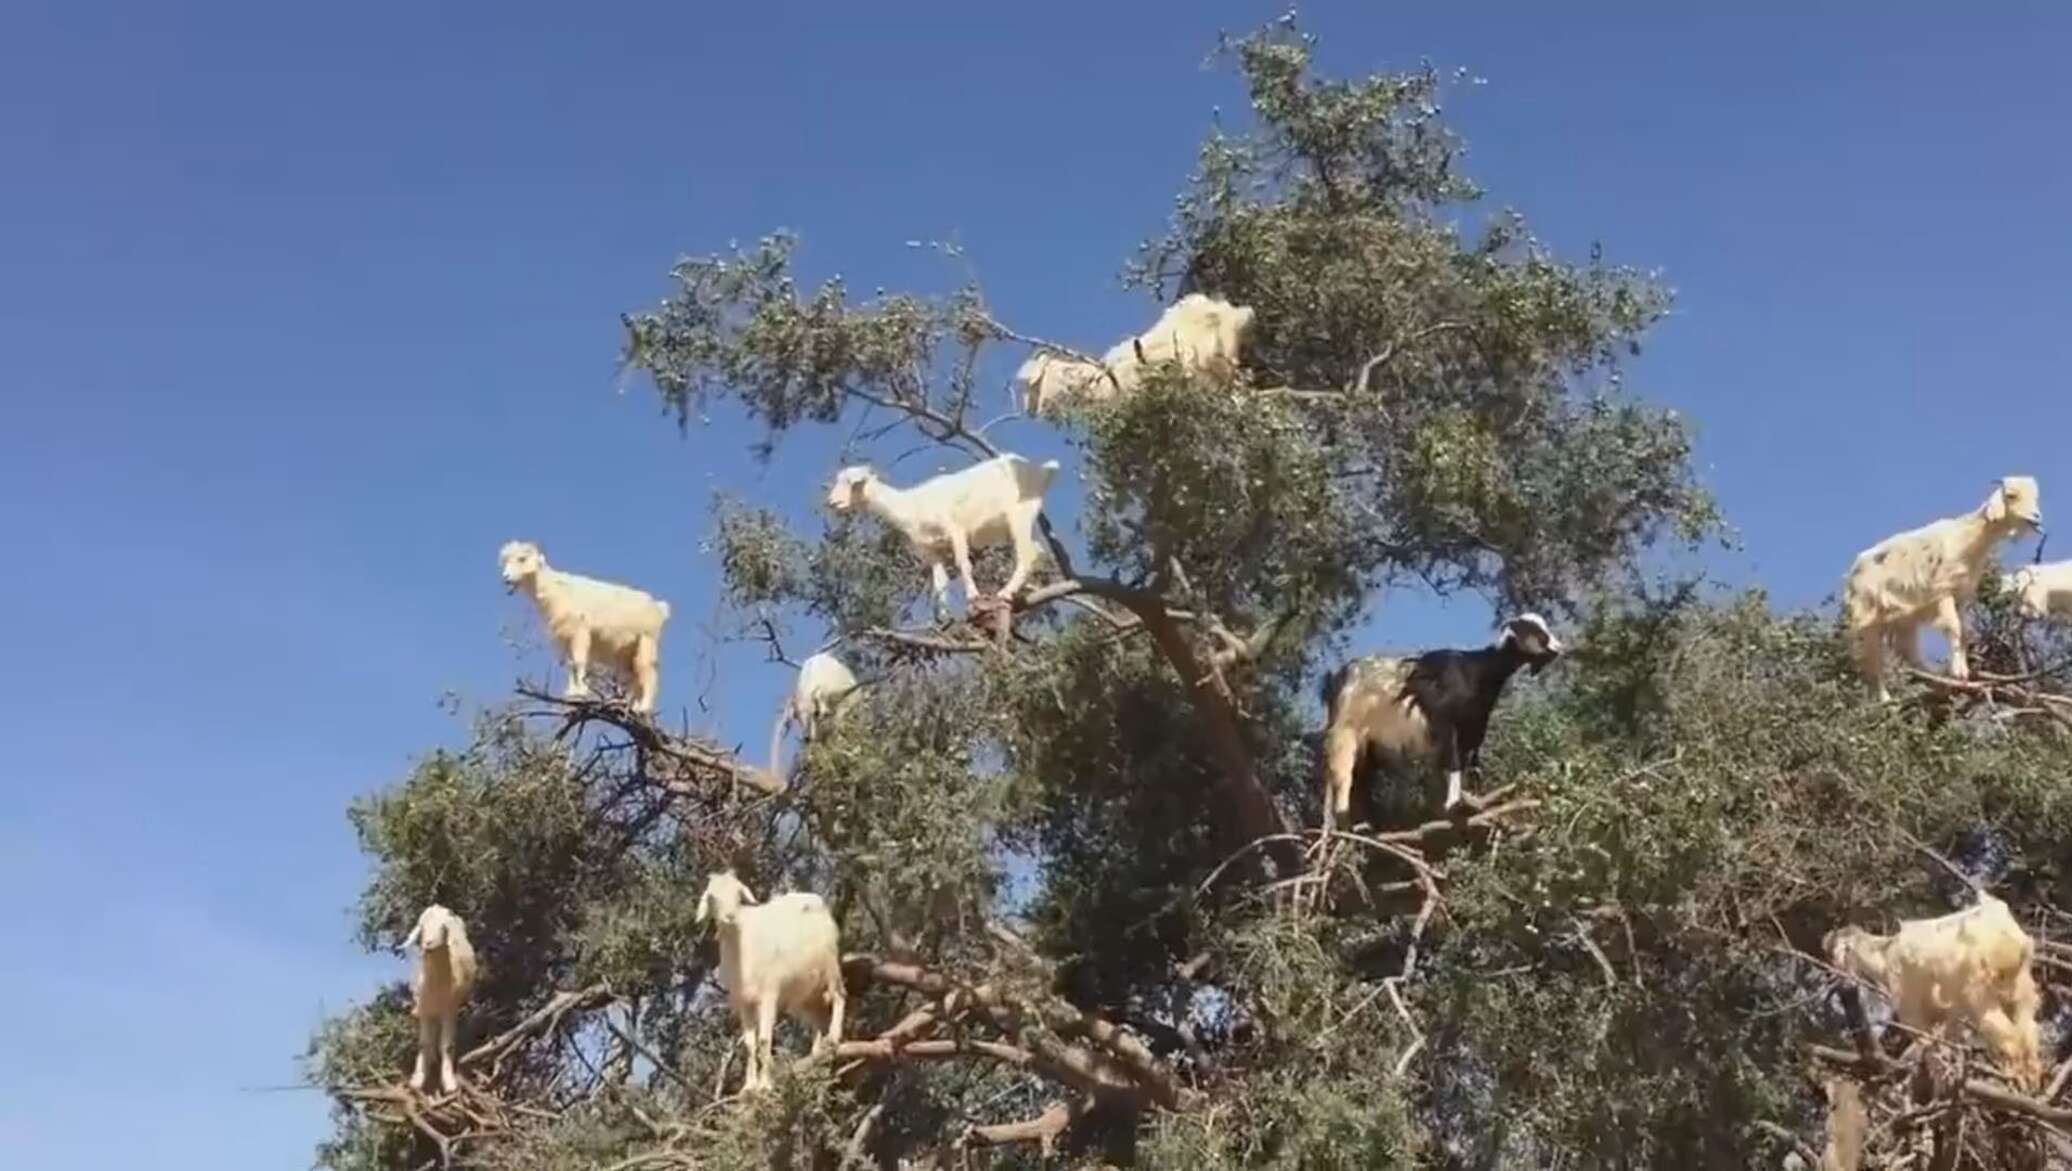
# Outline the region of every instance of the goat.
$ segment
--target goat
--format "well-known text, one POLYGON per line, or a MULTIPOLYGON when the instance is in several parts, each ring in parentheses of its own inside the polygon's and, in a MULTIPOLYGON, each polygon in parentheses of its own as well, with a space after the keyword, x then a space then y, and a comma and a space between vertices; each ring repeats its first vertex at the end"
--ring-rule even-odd
POLYGON ((1177 361, 1185 372, 1226 379, 1234 375, 1254 321, 1255 310, 1192 292, 1165 309, 1149 330, 1113 345, 1098 363, 1046 350, 1035 353, 1018 368, 1015 378, 1026 414, 1037 415, 1075 401, 1102 402, 1133 391, 1141 385, 1148 367, 1168 360, 1177 361))
POLYGON ((427 906, 403 942, 404 948, 419 947, 419 958, 412 977, 413 1014, 419 1025, 419 1049, 409 1084, 413 1090, 423 1091, 432 1059, 439 1062, 440 1084, 449 1092, 459 1088, 453 1060, 459 1010, 470 996, 479 972, 476 956, 467 936, 464 922, 445 906, 434 904, 427 906))
POLYGON ((730 870, 711 875, 698 903, 695 920, 701 923, 710 915, 716 922, 720 952, 720 976, 739 1024, 746 1057, 744 1092, 770 1087, 771 1039, 779 1009, 816 1031, 814 1053, 841 1042, 845 997, 836 924, 822 897, 807 891, 775 895, 767 903, 757 904, 753 894, 730 870))
POLYGON ((937 614, 947 606, 948 579, 944 563, 945 552, 955 561, 969 603, 979 597, 970 568, 970 549, 1012 541, 1015 568, 998 596, 1009 599, 1024 584, 1041 552, 1034 535, 1044 493, 1060 466, 1054 459, 1037 464, 1009 452, 904 489, 885 483, 868 464, 843 467, 835 476, 827 503, 838 513, 866 506, 906 536, 917 554, 929 565, 937 614))
POLYGON ((510 541, 500 549, 499 562, 507 593, 523 589, 532 597, 563 660, 568 677, 565 694, 569 699, 589 697, 588 672, 593 662, 600 662, 634 685, 633 707, 641 713, 653 712, 658 694, 659 638, 671 611, 668 603, 637 589, 557 570, 548 565, 540 548, 531 542, 510 541))
POLYGON ((2009 588, 2016 598, 2019 611, 2027 617, 2038 619, 2072 615, 2072 560, 2023 567, 2015 572, 2010 579, 2009 588))
POLYGON ((2001 900, 1981 890, 1975 906, 1938 917, 1901 922, 1895 935, 1878 935, 1849 924, 1825 934, 1821 945, 1833 967, 1873 985, 1886 995, 1900 1024, 1931 1036, 1941 1036, 1952 1021, 1963 1020, 1978 1030, 1997 1061, 2026 1089, 2040 1085, 2043 1070, 2037 1024, 2040 995, 2030 967, 2034 944, 2001 900))
POLYGON ((1105 366, 1048 350, 1039 350, 1021 364, 1014 378, 1024 412, 1034 417, 1080 398, 1106 397, 1093 387, 1097 383, 1109 383, 1112 390, 1111 374, 1105 366))
POLYGON ((1327 676, 1322 687, 1327 713, 1322 766, 1326 827, 1349 813, 1352 782, 1363 748, 1403 763, 1438 756, 1447 774, 1446 810, 1461 803, 1463 771, 1477 766, 1492 711, 1510 677, 1523 665, 1536 674, 1566 650, 1539 615, 1527 612, 1509 621, 1493 646, 1477 650, 1440 649, 1409 659, 1374 656, 1356 659, 1327 676))
POLYGON ((1174 359, 1187 371, 1225 379, 1233 376, 1241 359, 1241 351, 1254 323, 1255 310, 1192 292, 1165 309, 1150 329, 1111 348, 1102 358, 1118 391, 1126 394, 1140 387, 1148 366, 1174 359))
POLYGON ((771 736, 769 773, 775 777, 782 777, 780 756, 783 733, 788 725, 797 723, 803 742, 814 739, 820 721, 836 715, 859 686, 858 681, 848 667, 830 653, 821 652, 810 656, 801 663, 793 691, 783 703, 771 736))
POLYGON ((1844 611, 1859 670, 1881 703, 1891 699, 1885 680, 1886 650, 1893 649, 1913 668, 1927 670, 1919 649, 1919 629, 1930 622, 1950 643, 1949 674, 1960 681, 1969 676, 1959 607, 1973 599, 1999 544, 2021 531, 2042 532, 2039 488, 2033 476, 2010 476, 1999 480, 1991 496, 1977 510, 1888 537, 1858 555, 1848 571, 1843 590, 1844 611))

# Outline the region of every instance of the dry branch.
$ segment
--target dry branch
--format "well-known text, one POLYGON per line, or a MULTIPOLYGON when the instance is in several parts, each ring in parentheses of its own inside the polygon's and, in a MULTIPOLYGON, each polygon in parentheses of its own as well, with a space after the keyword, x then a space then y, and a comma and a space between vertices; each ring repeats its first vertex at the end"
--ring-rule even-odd
POLYGON ((855 954, 843 958, 843 968, 868 980, 912 989, 932 999, 934 1020, 917 1026, 912 1015, 892 1030, 903 1036, 843 1044, 840 1057, 887 1059, 897 1056, 939 1056, 965 1051, 935 1049, 946 1042, 904 1040, 905 1035, 974 1014, 1019 1043, 1014 1047, 977 1048, 988 1043, 959 1040, 948 1044, 974 1046, 971 1050, 1022 1064, 1050 1078, 1102 1099, 1119 1097, 1134 1105, 1147 1101, 1168 1109, 1184 1108, 1186 1097, 1169 1070, 1135 1039, 1109 1022, 1051 997, 1040 1003, 1004 993, 993 985, 962 983, 919 965, 881 960, 871 955, 855 954), (1061 1037, 1086 1042, 1073 1045, 1061 1037))
POLYGON ((1908 666, 1906 672, 1942 695, 1970 697, 1976 702, 1990 703, 2045 716, 2068 730, 2072 730, 2072 697, 2019 685, 2016 681, 2022 677, 1984 676, 1970 680, 1961 680, 1908 666))
POLYGON ((739 760, 735 755, 702 738, 668 733, 647 717, 620 702, 594 699, 571 699, 520 686, 517 694, 552 707, 564 723, 555 738, 561 739, 591 723, 603 723, 624 732, 642 757, 640 773, 673 795, 710 799, 716 795, 715 786, 743 785, 769 795, 781 794, 787 788, 783 779, 739 760), (657 759, 669 765, 669 775, 655 776, 650 765, 657 759))
POLYGON ((990 1125, 972 1125, 961 1140, 963 1145, 991 1146, 1027 1142, 1037 1142, 1041 1156, 1047 1157, 1052 1153, 1057 1139, 1092 1104, 1084 1102, 1076 1108, 1054 1100, 1038 1117, 1018 1122, 990 1125))
POLYGON ((492 1064, 491 1083, 496 1079, 496 1066, 523 1041, 534 1035, 550 1031, 569 1013, 599 1008, 611 1003, 614 997, 609 986, 601 982, 579 990, 557 992, 547 1003, 512 1027, 461 1056, 458 1064, 464 1067, 488 1061, 492 1064))

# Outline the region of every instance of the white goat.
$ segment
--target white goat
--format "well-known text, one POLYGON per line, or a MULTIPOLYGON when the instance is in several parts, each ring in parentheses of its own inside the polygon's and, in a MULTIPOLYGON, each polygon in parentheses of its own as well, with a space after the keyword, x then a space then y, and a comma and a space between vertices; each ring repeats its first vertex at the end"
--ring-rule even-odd
POLYGON ((845 999, 836 923, 821 896, 808 892, 785 893, 757 906, 752 892, 729 870, 711 875, 698 904, 696 921, 712 916, 717 924, 720 952, 720 976, 739 1024, 746 1057, 744 1092, 770 1087, 771 1041, 778 1010, 816 1030, 814 1052, 841 1042, 845 999))
POLYGON ((2033 476, 2003 477, 1985 503, 1975 511, 1891 536, 1859 554, 1848 571, 1843 590, 1844 613, 1860 671, 1881 702, 1890 698, 1885 681, 1886 650, 1893 649, 1912 667, 1927 670, 1919 649, 1919 629, 1930 622, 1950 643, 1949 675, 1961 681, 1969 676, 1959 607, 1973 599, 1999 544, 2021 531, 2042 531, 2039 489, 2033 476))
POLYGON ((2072 615, 2072 560, 2030 566, 2017 570, 2010 580, 2010 591, 2015 595, 2019 611, 2030 618, 2072 615))
POLYGON ((1877 987, 1891 1000, 1895 1018, 1904 1026, 1938 1037, 1954 1019, 1976 1027, 1997 1061, 2025 1088, 2038 1086, 2043 1070, 2036 1018, 2041 998, 2029 967, 2034 945, 2002 901, 1982 890, 1975 906, 1940 917, 1903 921, 1894 935, 1877 935, 1851 925, 1832 930, 1822 939, 1832 965, 1877 987))
POLYGON ((831 653, 821 652, 810 656, 801 663, 793 691, 782 705, 770 740, 769 771, 772 776, 782 778, 780 754, 783 734, 788 725, 796 723, 803 741, 812 741, 821 720, 831 718, 838 713, 859 685, 852 671, 831 653))
POLYGON ((1070 357, 1048 350, 1040 350, 1033 354, 1016 370, 1015 381, 1024 411, 1030 415, 1039 415, 1081 398, 1104 398, 1115 389, 1108 370, 1100 364, 1070 357))
POLYGON ((509 593, 522 588, 532 597, 563 660, 568 677, 565 694, 572 699, 590 695, 588 672, 594 662, 605 666, 634 686, 634 709, 644 713, 654 711, 658 690, 659 643, 662 627, 671 614, 669 604, 638 589, 552 569, 535 543, 514 540, 504 544, 499 555, 501 573, 509 593))
POLYGON ((1026 413, 1034 415, 1076 400, 1100 402, 1138 389, 1149 366, 1175 359, 1189 373, 1228 379, 1235 373, 1256 312, 1200 293, 1190 293, 1166 308, 1149 330, 1111 346, 1099 364, 1046 351, 1038 352, 1022 364, 1016 375, 1026 413))
POLYGON ((867 464, 844 467, 834 478, 828 503, 838 513, 866 506, 905 535, 918 555, 929 564, 937 613, 946 608, 948 580, 943 557, 954 559, 969 603, 979 595, 970 568, 970 549, 1011 541, 1014 549, 1014 569, 998 596, 1009 599, 1025 583, 1041 550, 1034 535, 1045 492, 1060 466, 1054 459, 1037 464, 1008 452, 905 489, 886 484, 867 464))
POLYGON ((414 1090, 424 1090, 431 1061, 438 1060, 441 1086, 449 1092, 459 1087, 453 1060, 459 1011, 470 995, 478 975, 478 965, 462 919, 440 904, 427 905, 404 941, 404 947, 418 946, 420 955, 412 977, 413 1013, 419 1025, 419 1050, 409 1084, 414 1090))
POLYGON ((1226 378, 1234 374, 1254 320, 1254 310, 1193 292, 1168 307, 1150 329, 1109 349, 1103 360, 1123 394, 1138 388, 1149 366, 1175 359, 1190 373, 1204 373, 1226 378))

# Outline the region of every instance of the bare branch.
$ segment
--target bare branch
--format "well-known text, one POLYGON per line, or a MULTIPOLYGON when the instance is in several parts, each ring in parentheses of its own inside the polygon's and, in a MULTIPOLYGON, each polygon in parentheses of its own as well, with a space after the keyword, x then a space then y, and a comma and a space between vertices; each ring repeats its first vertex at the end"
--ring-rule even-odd
MULTIPOLYGON (((786 787, 784 780, 760 768, 745 763, 710 741, 667 733, 648 717, 619 702, 590 699, 571 699, 520 686, 517 694, 552 707, 564 723, 556 739, 562 738, 588 724, 603 723, 622 730, 643 755, 668 762, 676 776, 651 778, 660 788, 680 796, 709 798, 715 795, 703 786, 716 782, 744 785, 771 796, 783 793, 786 787)), ((642 774, 648 773, 643 760, 642 774)))
POLYGON ((587 1011, 608 1005, 615 999, 609 985, 600 982, 579 990, 558 992, 543 1006, 501 1034, 484 1042, 460 1057, 458 1063, 462 1066, 472 1066, 487 1061, 493 1065, 531 1036, 550 1031, 569 1013, 587 1011))
POLYGON ((936 634, 879 627, 873 627, 859 633, 856 637, 865 638, 932 654, 980 654, 992 649, 993 645, 985 641, 956 639, 936 634))
POLYGON ((883 1114, 885 1107, 884 1101, 880 1101, 869 1108, 856 1126, 844 1151, 838 1171, 846 1171, 850 1166, 867 1167, 862 1152, 873 1126, 883 1114))
POLYGON ((966 1144, 988 1146, 1027 1142, 1037 1142, 1040 1155, 1047 1157, 1052 1153, 1056 1140, 1092 1104, 1088 1101, 1075 1108, 1054 1100, 1038 1117, 1019 1122, 991 1125, 974 1125, 968 1129, 962 1141, 966 1144))
MULTIPOLYGON (((1025 1050, 1002 1046, 995 1056, 1021 1064, 1084 1092, 1104 1097, 1146 1098, 1167 1109, 1181 1108, 1185 1098, 1169 1071, 1133 1038, 1105 1020, 1052 998, 1038 1005, 1009 997, 990 984, 963 984, 918 965, 885 961, 858 953, 843 958, 844 970, 866 975, 869 980, 910 988, 937 1001, 936 1016, 945 1021, 972 1011, 1010 1035, 1019 1035, 1038 1022, 1059 1038, 1084 1038, 1096 1047, 1089 1049, 1036 1033, 1025 1050)), ((882 1037, 875 1041, 843 1043, 841 1057, 886 1060, 898 1055, 930 1056, 941 1043, 933 1040, 905 1042, 882 1037)), ((953 1043, 986 1053, 986 1043, 959 1039, 953 1043)), ((948 1048, 941 1055, 967 1051, 948 1048)))
POLYGON ((604 1022, 608 1030, 634 1051, 645 1057, 656 1070, 686 1090, 693 1088, 685 1078, 627 1030, 623 1029, 607 1016, 604 1022))
POLYGON ((1375 371, 1392 361, 1403 345, 1419 342, 1442 333, 1455 331, 1467 328, 1467 323, 1460 321, 1443 321, 1420 329, 1407 336, 1392 342, 1364 363, 1354 384, 1348 388, 1350 393, 1361 396, 1368 394, 1371 377, 1375 371))

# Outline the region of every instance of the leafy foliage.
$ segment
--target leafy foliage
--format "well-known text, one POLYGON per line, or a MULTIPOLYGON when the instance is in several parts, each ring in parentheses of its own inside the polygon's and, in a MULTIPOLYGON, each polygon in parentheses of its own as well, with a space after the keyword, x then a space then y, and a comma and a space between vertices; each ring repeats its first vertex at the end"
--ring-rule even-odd
MULTIPOLYGON (((466 749, 438 753, 350 814, 376 869, 359 911, 364 944, 393 947, 424 902, 441 900, 467 919, 488 975, 464 1018, 468 1093, 434 1103, 394 1091, 413 1044, 405 990, 393 986, 319 1030, 308 1067, 339 1103, 326 1167, 671 1168, 997 1166, 1579 1168, 1774 1165, 1792 1133, 1817 1143, 1822 1104, 1806 1046, 1847 1044, 1817 943, 1826 928, 1941 912, 1987 881, 2044 937, 2065 918, 2068 640, 2021 623, 1995 591, 1974 607, 1975 661, 2022 684, 1924 692, 1892 708, 1868 702, 1826 614, 1776 614, 1758 591, 1731 597, 1698 580, 1645 585, 1650 549, 1717 537, 1722 520, 1692 475, 1684 423, 1625 395, 1620 365, 1668 306, 1668 292, 1635 269, 1558 259, 1508 210, 1481 217, 1431 69, 1336 82, 1311 75, 1309 41, 1287 20, 1226 46, 1251 95, 1253 125, 1208 139, 1172 221, 1127 270, 1142 288, 1209 291, 1258 311, 1243 371, 1228 381, 1162 366, 1131 396, 1076 407, 1060 424, 1082 453, 1081 552, 1053 516, 1053 558, 1002 628, 976 621, 904 627, 924 579, 902 539, 871 518, 838 517, 806 536, 773 509, 722 497, 712 552, 741 623, 780 643, 827 630, 868 685, 767 793, 713 745, 603 706, 528 702, 482 717, 466 749), (1487 750, 1490 800, 1475 817, 1434 823, 1414 784, 1384 782, 1384 826, 1360 837, 1315 835, 1315 677, 1388 587, 1410 583, 1564 611, 1581 627, 1560 670, 1514 684, 1487 750), (781 1062, 774 1095, 720 1100, 737 1034, 693 909, 706 874, 731 866, 759 893, 811 888, 829 899, 850 955, 848 1039, 832 1060, 781 1062)), ((728 255, 680 261, 658 306, 627 318, 627 355, 683 424, 723 406, 760 422, 765 456, 798 426, 870 420, 975 456, 998 449, 968 418, 981 367, 1024 346, 975 287, 852 301, 839 278, 802 291, 788 235, 728 255)), ((1955 1137, 1949 1166, 2031 1165, 2035 1140, 2000 1113, 1955 1137)), ((1880 1155, 1941 1122, 1894 1110, 1888 1084, 1832 1061, 1880 1095, 1880 1155)), ((785 1024, 779 1050, 803 1053, 805 1036, 785 1024)))

